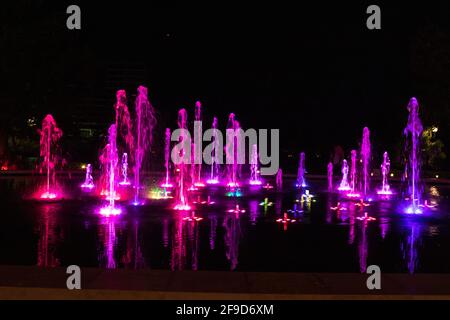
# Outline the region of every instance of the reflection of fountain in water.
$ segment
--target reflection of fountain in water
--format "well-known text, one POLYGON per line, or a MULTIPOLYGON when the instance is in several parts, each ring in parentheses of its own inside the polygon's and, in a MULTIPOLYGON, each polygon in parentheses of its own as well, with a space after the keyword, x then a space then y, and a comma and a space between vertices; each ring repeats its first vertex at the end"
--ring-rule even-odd
POLYGON ((171 271, 184 270, 186 265, 190 263, 192 270, 198 270, 198 259, 199 237, 199 222, 195 220, 190 221, 184 219, 189 215, 187 213, 180 212, 174 220, 171 256, 171 271), (190 251, 191 253, 190 259, 189 261, 186 254, 190 251))
POLYGON ((233 214, 228 214, 224 217, 223 226, 225 229, 224 240, 226 247, 226 256, 230 263, 230 269, 235 270, 237 266, 238 262, 239 248, 240 234, 241 232, 239 215, 232 213, 233 214))
POLYGON ((360 271, 361 273, 365 273, 367 269, 368 247, 367 231, 368 221, 362 221, 359 223, 358 230, 359 228, 358 249, 359 257, 360 271))
POLYGON ((401 248, 404 260, 410 274, 414 274, 418 266, 419 262, 418 250, 421 245, 421 228, 420 224, 412 221, 408 227, 409 229, 409 233, 401 244, 401 248))
POLYGON ((277 190, 281 191, 283 186, 283 173, 281 168, 279 168, 276 175, 276 184, 277 190))
POLYGON ((162 238, 162 240, 164 248, 167 248, 169 244, 169 222, 167 218, 164 218, 163 221, 162 238))
POLYGON ((186 246, 185 242, 183 238, 183 220, 181 215, 175 218, 174 224, 171 255, 171 270, 174 271, 179 270, 183 270, 184 268, 186 253, 186 246))
POLYGON ((125 268, 129 268, 135 270, 145 268, 146 265, 141 248, 140 242, 139 229, 139 223, 136 219, 133 223, 132 228, 128 229, 127 243, 126 252, 121 261, 124 264, 125 268))
POLYGON ((213 214, 209 216, 210 224, 210 233, 209 237, 210 249, 213 250, 215 249, 215 244, 217 231, 218 219, 216 215, 214 214, 213 214))
POLYGON ((275 199, 275 203, 274 207, 275 209, 275 213, 278 215, 282 215, 283 205, 283 199, 281 194, 277 194, 276 198, 275 199))
POLYGON ((385 218, 381 217, 380 220, 380 224, 381 236, 383 240, 384 240, 386 236, 389 231, 389 218, 385 218))
POLYGON ((116 221, 114 217, 105 217, 100 220, 99 225, 99 236, 101 243, 101 248, 99 251, 99 265, 104 268, 113 269, 117 266, 115 257, 114 252, 117 245, 118 240, 116 236, 116 221))
POLYGON ((249 208, 249 212, 251 225, 256 225, 257 220, 259 213, 258 211, 259 203, 257 200, 250 200, 248 204, 249 208))
POLYGON ((37 232, 39 236, 37 250, 37 266, 42 267, 56 267, 60 265, 60 261, 57 255, 57 244, 62 240, 63 235, 57 220, 58 218, 58 212, 59 206, 55 204, 49 204, 44 206, 42 212, 39 217, 38 220, 37 232))

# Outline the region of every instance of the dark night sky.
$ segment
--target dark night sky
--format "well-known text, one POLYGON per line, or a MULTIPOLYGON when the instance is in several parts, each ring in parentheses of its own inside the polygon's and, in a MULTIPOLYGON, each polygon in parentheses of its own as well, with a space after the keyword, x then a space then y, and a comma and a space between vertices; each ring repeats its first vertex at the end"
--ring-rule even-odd
MULTIPOLYGON (((175 113, 182 106, 192 112, 195 100, 202 100, 205 110, 205 120, 209 125, 212 115, 217 115, 223 127, 230 112, 235 112, 243 127, 266 128, 281 128, 282 150, 296 153, 301 150, 320 153, 323 158, 336 143, 342 145, 346 151, 357 146, 364 126, 369 126, 376 152, 392 149, 399 143, 407 115, 406 106, 411 96, 417 96, 424 110, 429 107, 424 119, 436 119, 431 114, 450 107, 445 98, 429 101, 430 92, 447 92, 450 71, 438 66, 442 79, 431 86, 427 77, 415 72, 422 64, 413 51, 418 42, 421 49, 429 44, 419 36, 423 30, 444 35, 442 39, 449 39, 449 2, 375 2, 382 10, 382 30, 371 31, 366 28, 366 8, 372 2, 316 1, 314 5, 302 2, 284 6, 279 1, 243 7, 242 3, 209 1, 207 5, 182 4, 172 1, 122 1, 118 2, 94 1, 21 1, 24 6, 15 3, 10 10, 2 8, 2 34, 9 33, 2 49, 4 74, 1 97, 9 101, 25 96, 27 102, 16 106, 28 110, 27 103, 37 107, 29 112, 53 112, 56 118, 69 119, 67 108, 61 107, 80 99, 86 91, 105 91, 102 74, 104 62, 139 63, 145 66, 145 85, 149 87, 151 101, 159 114, 160 132, 166 126, 175 126, 175 113), (82 31, 68 31, 65 26, 65 8, 72 3, 80 5, 82 12, 82 31), (38 97, 40 93, 49 97, 44 101, 38 97), (46 87, 54 88, 51 92, 41 92, 46 87)), ((430 43, 437 53, 424 58, 440 57, 441 43, 430 43)), ((114 93, 106 92, 111 97, 110 110, 105 119, 111 118, 114 93)), ((439 124, 448 128, 449 119, 447 112, 439 124)), ((127 88, 130 96, 135 93, 136 84, 127 88)), ((447 61, 437 61, 439 66, 450 66, 447 61)))

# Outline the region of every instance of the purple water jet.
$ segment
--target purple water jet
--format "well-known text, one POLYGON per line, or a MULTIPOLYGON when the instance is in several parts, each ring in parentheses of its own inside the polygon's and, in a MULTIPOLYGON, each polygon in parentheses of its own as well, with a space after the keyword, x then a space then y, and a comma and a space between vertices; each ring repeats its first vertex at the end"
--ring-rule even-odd
POLYGON ((299 161, 297 179, 296 186, 299 187, 306 187, 306 182, 304 176, 306 171, 305 166, 305 153, 303 152, 301 152, 299 156, 299 161))
POLYGON ((250 182, 249 180, 250 185, 261 185, 262 181, 260 180, 258 162, 258 156, 257 145, 253 143, 252 148, 252 152, 250 162, 250 167, 251 171, 250 182))
MULTIPOLYGON (((180 149, 175 149, 175 151, 178 155, 179 159, 181 159, 177 165, 177 173, 176 198, 175 210, 190 210, 190 206, 188 200, 187 190, 186 185, 186 180, 187 172, 185 163, 184 159, 187 155, 185 149, 186 142, 189 138, 186 133, 187 131, 187 111, 184 109, 180 109, 178 113, 178 128, 183 129, 179 138, 179 145, 182 145, 180 149)), ((189 148, 191 146, 186 146, 189 148)))
POLYGON ((356 186, 357 188, 357 151, 352 149, 351 154, 351 160, 350 181, 350 191, 347 195, 347 196, 352 198, 356 198, 360 197, 360 195, 357 191, 356 186))
POLYGON ((212 157, 211 168, 210 178, 207 181, 208 184, 218 184, 219 182, 219 166, 218 151, 219 147, 218 132, 218 120, 215 116, 213 119, 212 127, 213 131, 213 146, 211 154, 212 157))
MULTIPOLYGON (((193 172, 194 172, 193 179, 194 177, 193 185, 197 187, 205 186, 202 180, 202 174, 201 176, 202 167, 201 154, 202 156, 201 144, 196 144, 194 143, 193 147, 193 151, 194 161, 192 165, 194 169, 193 172)), ((202 122, 202 107, 200 101, 195 102, 195 122, 202 122)), ((195 126, 195 136, 197 136, 199 141, 202 136, 202 130, 201 126, 195 126)))
POLYGON ((164 188, 172 188, 173 186, 171 182, 170 175, 170 150, 171 136, 171 132, 170 128, 166 128, 165 135, 165 166, 166 172, 164 184, 160 185, 164 188))
POLYGON ((109 127, 108 134, 108 144, 106 148, 106 157, 105 161, 107 165, 108 187, 108 196, 107 198, 109 202, 107 206, 100 208, 100 214, 104 216, 118 215, 122 212, 120 208, 115 207, 116 191, 116 175, 115 177, 117 163, 118 163, 117 147, 116 143, 117 133, 115 124, 113 124, 109 127))
POLYGON ((344 159, 342 163, 342 170, 341 168, 342 175, 342 179, 340 184, 338 188, 339 191, 347 191, 351 190, 351 188, 348 181, 349 166, 348 165, 347 160, 344 159))
POLYGON ((328 190, 331 191, 333 190, 333 163, 330 161, 327 166, 327 172, 328 186, 328 190))
POLYGON ((41 130, 39 130, 40 138, 40 155, 43 160, 40 166, 40 171, 41 173, 44 169, 46 173, 46 180, 45 189, 39 192, 40 193, 39 197, 46 200, 60 198, 60 192, 58 192, 56 182, 56 166, 59 162, 58 150, 59 148, 58 142, 62 136, 63 132, 58 127, 52 115, 48 114, 43 120, 41 130))
POLYGON ((363 168, 362 175, 362 180, 363 186, 362 190, 364 195, 367 195, 369 191, 369 182, 370 178, 369 174, 370 168, 371 146, 370 141, 370 132, 368 128, 364 126, 363 131, 363 136, 361 146, 361 152, 360 150, 363 168))
POLYGON ((131 152, 134 147, 134 139, 132 131, 132 122, 127 104, 126 94, 125 90, 118 90, 116 94, 116 102, 114 106, 115 114, 115 124, 117 132, 117 139, 118 151, 127 152, 131 152))
POLYGON ((413 214, 421 214, 423 210, 419 208, 421 198, 420 185, 420 171, 421 167, 420 158, 420 140, 423 128, 419 115, 419 105, 415 97, 411 98, 407 107, 409 114, 407 125, 404 130, 404 134, 406 139, 406 150, 409 155, 405 167, 405 175, 408 182, 408 195, 410 203, 406 209, 406 213, 413 214))
POLYGON ((131 185, 130 184, 130 182, 128 178, 128 155, 127 153, 123 153, 122 155, 121 172, 122 176, 122 180, 119 184, 123 186, 131 185))
POLYGON ((95 187, 92 174, 92 166, 91 164, 87 164, 86 167, 85 180, 83 184, 80 186, 84 189, 88 189, 91 190, 95 187))
POLYGON ((227 162, 227 187, 238 187, 239 185, 237 176, 238 174, 238 149, 239 151, 238 145, 238 141, 239 123, 235 119, 234 113, 231 113, 228 120, 227 129, 228 132, 233 132, 234 134, 232 141, 228 141, 228 138, 225 150, 227 162))
POLYGON ((388 177, 390 170, 390 160, 387 152, 384 152, 383 157, 383 161, 381 165, 382 182, 382 186, 380 190, 377 191, 378 194, 383 195, 389 195, 393 194, 388 183, 388 177))
POLYGON ((141 166, 146 155, 146 152, 150 150, 151 145, 153 138, 153 130, 156 123, 155 112, 153 107, 148 99, 148 92, 147 88, 143 86, 138 86, 138 95, 135 102, 135 114, 136 112, 135 131, 136 138, 135 153, 134 178, 135 195, 133 204, 138 205, 141 203, 139 199, 140 188, 140 172, 141 166))

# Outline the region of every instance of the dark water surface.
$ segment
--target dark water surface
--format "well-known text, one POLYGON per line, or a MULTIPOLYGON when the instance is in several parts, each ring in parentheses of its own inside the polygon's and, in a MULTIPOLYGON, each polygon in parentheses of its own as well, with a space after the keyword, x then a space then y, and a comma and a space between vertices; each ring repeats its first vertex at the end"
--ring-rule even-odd
POLYGON ((382 272, 450 273, 450 247, 449 186, 427 186, 428 199, 439 206, 420 216, 402 215, 397 201, 373 201, 363 210, 351 201, 340 201, 348 209, 338 214, 329 208, 337 204, 337 195, 323 192, 324 181, 311 181, 310 192, 315 195, 312 202, 297 203, 305 212, 288 216, 298 220, 286 226, 276 222, 288 209, 292 209, 299 195, 294 188, 285 188, 284 192, 261 190, 257 192, 243 188, 243 197, 227 197, 224 188, 206 189, 193 196, 205 200, 209 194, 216 203, 208 206, 196 205, 195 215, 204 219, 196 222, 182 220, 188 214, 171 210, 171 200, 147 200, 146 206, 134 207, 121 203, 125 212, 120 216, 107 218, 99 216, 96 211, 102 201, 80 192, 76 186, 82 181, 74 178, 69 185, 70 199, 53 203, 46 203, 21 199, 29 190, 33 179, 26 177, 0 178, 0 264, 17 265, 64 266, 74 264, 86 267, 171 269, 263 271, 320 272, 363 272, 371 264, 380 265, 382 272), (355 218, 362 216, 365 211, 376 221, 361 221, 355 218), (238 214, 229 213, 237 204, 246 212, 238 214), (260 205, 266 196, 273 205, 265 206, 260 205))

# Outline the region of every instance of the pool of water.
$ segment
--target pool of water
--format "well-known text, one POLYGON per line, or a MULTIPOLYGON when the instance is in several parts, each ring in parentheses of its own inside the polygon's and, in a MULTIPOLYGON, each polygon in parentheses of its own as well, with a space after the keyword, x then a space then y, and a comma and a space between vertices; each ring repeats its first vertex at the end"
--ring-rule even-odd
POLYGON ((439 205, 423 215, 407 215, 400 213, 398 201, 387 200, 367 202, 368 206, 360 206, 354 201, 339 200, 338 195, 323 191, 326 181, 310 181, 309 191, 315 195, 311 201, 300 201, 299 192, 294 188, 285 187, 283 192, 272 190, 243 188, 241 197, 227 196, 225 188, 207 188, 192 195, 193 200, 206 200, 209 195, 214 204, 208 205, 195 204, 195 216, 203 219, 199 221, 184 220, 192 212, 178 212, 171 209, 172 200, 148 200, 144 206, 134 207, 121 203, 124 210, 122 215, 108 218, 99 216, 96 212, 102 201, 78 190, 79 181, 75 178, 66 182, 71 197, 63 201, 47 203, 23 199, 34 179, 28 177, 0 178, 0 264, 16 265, 63 266, 74 264, 85 267, 122 268, 136 269, 141 268, 179 270, 214 270, 304 272, 364 272, 369 264, 377 264, 383 272, 422 273, 450 273, 450 247, 449 186, 439 185, 427 187, 428 197, 439 205), (289 213, 288 218, 297 220, 289 224, 276 222, 295 204, 303 213, 289 213), (377 220, 370 221, 356 219, 366 213, 377 220), (342 209, 338 212, 330 209, 339 201, 342 209), (246 212, 227 212, 237 206, 246 212), (269 202, 265 206, 264 197, 269 202))

